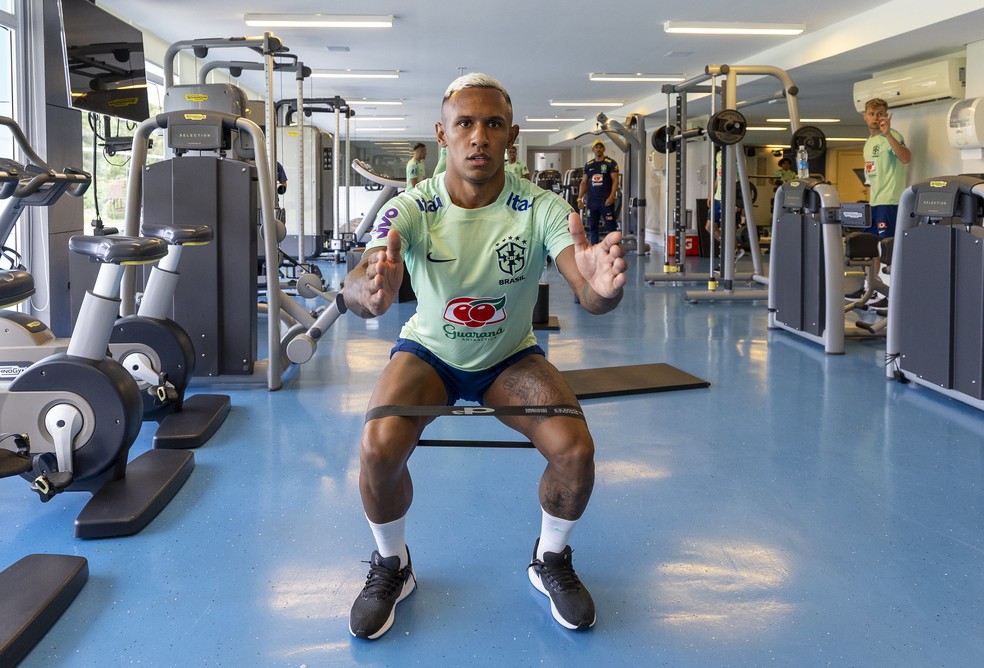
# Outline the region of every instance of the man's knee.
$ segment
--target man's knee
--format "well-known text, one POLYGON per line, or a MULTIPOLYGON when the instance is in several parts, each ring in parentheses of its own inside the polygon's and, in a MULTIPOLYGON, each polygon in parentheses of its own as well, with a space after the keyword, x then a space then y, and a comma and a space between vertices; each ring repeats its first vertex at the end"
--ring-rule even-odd
POLYGON ((593 441, 587 430, 577 430, 577 432, 566 435, 563 442, 548 450, 547 457, 549 463, 560 471, 565 472, 571 477, 581 477, 588 473, 593 473, 595 449, 593 441))
POLYGON ((360 446, 360 462, 363 468, 382 475, 392 474, 402 470, 408 458, 412 445, 408 440, 405 432, 391 427, 392 418, 383 418, 368 421, 365 426, 360 446))

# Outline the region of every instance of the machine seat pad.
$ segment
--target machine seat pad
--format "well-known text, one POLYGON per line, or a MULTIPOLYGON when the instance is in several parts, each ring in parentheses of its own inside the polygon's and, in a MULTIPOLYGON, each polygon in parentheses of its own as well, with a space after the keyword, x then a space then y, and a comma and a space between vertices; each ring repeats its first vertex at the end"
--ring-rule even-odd
POLYGON ((5 308, 21 302, 33 295, 35 291, 34 277, 28 272, 21 270, 5 270, 0 272, 0 308, 5 308))
POLYGON ((144 222, 141 227, 141 232, 143 236, 161 239, 171 245, 198 245, 210 243, 214 238, 214 233, 211 227, 204 225, 179 225, 164 223, 156 223, 144 222))
POLYGON ((123 264, 139 264, 152 263, 167 255, 167 243, 163 240, 151 237, 107 236, 76 235, 70 238, 69 243, 70 250, 102 263, 123 264))
POLYGON ((863 232, 849 235, 845 240, 845 256, 850 259, 859 259, 874 258, 879 256, 878 244, 879 242, 877 235, 863 232))
POLYGON ((894 246, 894 238, 890 238, 882 239, 880 243, 881 257, 881 261, 882 265, 890 266, 892 262, 892 257, 894 246))

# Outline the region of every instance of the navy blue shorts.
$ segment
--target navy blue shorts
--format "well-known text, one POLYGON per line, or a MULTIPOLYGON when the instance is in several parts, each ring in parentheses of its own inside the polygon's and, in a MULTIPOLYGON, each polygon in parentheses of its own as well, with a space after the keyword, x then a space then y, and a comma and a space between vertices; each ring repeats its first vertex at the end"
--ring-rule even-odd
POLYGON ((878 235, 879 239, 891 238, 895 236, 896 221, 898 210, 898 205, 875 205, 870 207, 871 222, 871 226, 863 231, 865 232, 878 235))
POLYGON ((543 349, 538 345, 531 346, 516 353, 488 369, 473 372, 463 371, 449 365, 441 360, 425 347, 414 341, 400 337, 391 352, 390 358, 398 351, 412 353, 432 366, 443 381, 448 397, 448 405, 454 405, 459 399, 481 402, 485 392, 504 370, 529 355, 538 354, 545 357, 543 349))

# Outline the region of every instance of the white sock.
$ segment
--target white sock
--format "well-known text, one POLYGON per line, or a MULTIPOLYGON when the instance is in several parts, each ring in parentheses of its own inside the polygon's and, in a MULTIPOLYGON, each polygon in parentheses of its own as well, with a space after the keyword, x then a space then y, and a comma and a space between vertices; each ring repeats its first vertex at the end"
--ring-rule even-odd
POLYGON ((368 521, 376 542, 378 551, 382 557, 400 556, 400 568, 406 567, 409 558, 405 540, 405 530, 406 516, 397 520, 383 524, 378 524, 368 521))
POLYGON ((541 531, 536 558, 542 561, 544 552, 561 553, 569 543, 569 539, 576 524, 577 520, 567 520, 551 516, 543 509, 542 514, 541 531))

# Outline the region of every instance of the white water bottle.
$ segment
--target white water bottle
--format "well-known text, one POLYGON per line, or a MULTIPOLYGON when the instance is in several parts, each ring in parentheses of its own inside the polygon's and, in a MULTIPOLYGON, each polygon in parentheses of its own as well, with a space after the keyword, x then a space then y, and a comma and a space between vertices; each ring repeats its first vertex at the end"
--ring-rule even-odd
POLYGON ((797 177, 801 179, 808 178, 810 174, 809 169, 807 152, 804 146, 800 145, 797 151, 797 177))

